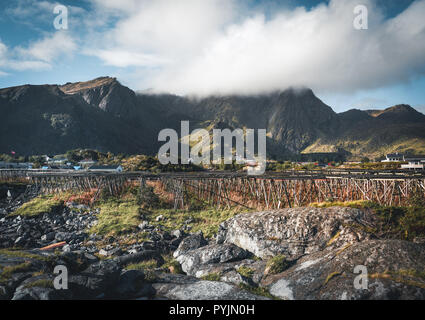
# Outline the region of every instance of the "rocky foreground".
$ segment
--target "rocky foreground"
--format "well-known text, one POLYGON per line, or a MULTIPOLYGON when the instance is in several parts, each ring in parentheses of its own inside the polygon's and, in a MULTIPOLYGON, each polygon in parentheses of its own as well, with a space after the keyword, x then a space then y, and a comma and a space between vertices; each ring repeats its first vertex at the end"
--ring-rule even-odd
POLYGON ((202 233, 189 233, 185 230, 179 230, 169 233, 144 221, 139 227, 139 232, 147 235, 148 239, 142 243, 124 245, 113 239, 100 251, 96 245, 100 239, 95 235, 87 233, 87 228, 96 223, 96 212, 85 206, 69 204, 64 208, 36 217, 11 216, 7 210, 0 208, 0 299, 219 299, 395 299, 425 299, 425 244, 404 241, 379 239, 371 233, 377 223, 372 213, 357 209, 337 207, 327 208, 296 208, 262 212, 240 214, 222 223, 215 239, 205 239, 202 233), (154 260, 163 265, 163 254, 172 254, 179 265, 160 267, 150 270, 127 268, 132 264, 154 260), (54 288, 54 267, 64 265, 68 270, 68 290, 58 290, 54 288), (355 288, 357 274, 353 271, 358 265, 367 267, 367 288, 355 288), (61 246, 51 250, 39 249, 60 242, 61 246))

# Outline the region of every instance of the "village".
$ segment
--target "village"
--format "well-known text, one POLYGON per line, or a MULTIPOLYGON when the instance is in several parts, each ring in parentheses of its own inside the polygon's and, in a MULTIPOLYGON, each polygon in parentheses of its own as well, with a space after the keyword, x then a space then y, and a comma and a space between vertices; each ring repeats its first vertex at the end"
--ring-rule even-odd
MULTIPOLYGON (((408 155, 400 153, 385 154, 385 158, 379 161, 371 161, 367 159, 366 161, 324 161, 321 156, 317 156, 318 161, 311 161, 315 158, 310 155, 302 155, 302 161, 283 161, 267 160, 267 171, 279 171, 291 169, 300 169, 317 170, 329 168, 333 168, 346 169, 365 166, 379 170, 379 164, 387 165, 391 165, 391 169, 408 170, 425 170, 425 155, 408 155)), ((90 158, 86 158, 79 161, 71 160, 62 155, 58 155, 52 156, 44 155, 38 157, 39 163, 30 162, 12 161, 0 161, 0 169, 12 169, 46 171, 79 171, 102 172, 119 173, 127 170, 122 165, 123 160, 114 161, 116 164, 109 164, 90 158)), ((237 167, 243 169, 247 167, 254 167, 258 165, 254 160, 247 160, 243 166, 237 167)), ((231 166, 230 170, 235 168, 231 166)), ((214 168, 205 168, 209 170, 214 168)))

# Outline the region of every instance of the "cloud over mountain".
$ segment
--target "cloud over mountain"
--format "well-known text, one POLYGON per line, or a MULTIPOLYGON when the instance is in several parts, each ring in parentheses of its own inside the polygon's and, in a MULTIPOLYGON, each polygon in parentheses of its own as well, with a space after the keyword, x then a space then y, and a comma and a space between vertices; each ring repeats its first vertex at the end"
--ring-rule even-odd
POLYGON ((158 90, 186 94, 240 93, 253 94, 294 86, 307 86, 320 91, 352 92, 360 89, 378 87, 402 81, 407 81, 412 77, 424 74, 425 68, 425 0, 415 1, 411 6, 394 18, 385 19, 373 0, 362 1, 369 8, 369 30, 357 30, 353 27, 354 9, 359 3, 355 0, 331 1, 328 5, 322 4, 308 10, 302 7, 293 9, 283 8, 268 16, 258 8, 250 8, 237 1, 207 0, 202 2, 193 0, 171 1, 129 1, 117 7, 114 1, 95 1, 101 8, 118 10, 120 14, 112 30, 102 35, 105 41, 90 49, 90 53, 97 56, 107 64, 122 67, 139 67, 141 82, 158 90), (147 71, 151 77, 146 79, 147 71))

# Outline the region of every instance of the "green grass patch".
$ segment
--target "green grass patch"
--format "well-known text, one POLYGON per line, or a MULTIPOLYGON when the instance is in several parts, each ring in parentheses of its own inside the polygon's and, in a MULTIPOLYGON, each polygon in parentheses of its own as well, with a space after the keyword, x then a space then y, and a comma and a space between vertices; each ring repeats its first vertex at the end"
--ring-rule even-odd
POLYGON ((184 273, 179 262, 170 255, 166 256, 163 256, 164 261, 165 261, 162 267, 167 268, 170 273, 177 274, 184 274, 184 273))
POLYGON ((41 280, 37 280, 26 285, 25 284, 25 288, 31 288, 35 287, 46 288, 54 288, 53 281, 49 279, 39 279, 41 280))
POLYGON ((266 288, 260 287, 255 287, 247 285, 247 284, 242 283, 238 286, 242 289, 251 293, 255 295, 262 296, 275 300, 280 300, 280 299, 272 295, 266 288))
POLYGON ((4 282, 10 279, 11 276, 16 273, 29 271, 31 269, 32 265, 30 262, 26 262, 12 266, 7 266, 2 269, 2 273, 0 275, 0 283, 4 282))
POLYGON ((220 273, 211 273, 201 277, 202 280, 213 281, 220 281, 221 276, 220 273))
POLYGON ((90 229, 90 232, 105 236, 111 236, 120 235, 137 230, 137 227, 140 223, 139 205, 137 204, 136 199, 129 198, 117 199, 112 198, 112 199, 99 203, 100 212, 98 215, 98 223, 90 229))
POLYGON ((289 268, 290 264, 287 260, 285 256, 280 254, 268 260, 265 271, 266 274, 277 274, 282 272, 289 268))
POLYGON ((35 198, 24 204, 19 208, 14 211, 14 212, 9 215, 13 216, 37 216, 44 213, 48 213, 62 206, 64 201, 55 199, 53 196, 49 195, 50 196, 40 196, 35 198))
POLYGON ((24 251, 9 249, 0 249, 0 255, 6 255, 6 256, 22 258, 31 259, 42 261, 49 261, 51 258, 47 256, 43 256, 29 253, 24 251))
POLYGON ((150 260, 149 260, 141 262, 134 264, 130 264, 125 267, 126 270, 144 270, 142 271, 148 270, 152 270, 158 267, 158 264, 156 260, 152 259, 150 260))
POLYGON ((242 266, 238 268, 237 271, 239 274, 247 278, 252 278, 253 274, 254 276, 255 271, 254 269, 244 266, 242 266))
POLYGON ((319 202, 312 203, 309 205, 310 207, 321 208, 326 208, 338 206, 341 207, 347 207, 352 208, 365 209, 367 208, 372 209, 380 207, 379 205, 372 201, 358 200, 356 201, 345 201, 347 202, 339 201, 328 201, 317 203, 319 202))
POLYGON ((188 219, 192 219, 194 221, 188 225, 192 226, 191 232, 195 232, 202 231, 205 237, 210 238, 214 236, 218 231, 219 225, 223 222, 246 210, 243 211, 237 208, 218 210, 214 208, 209 208, 209 209, 198 211, 163 209, 154 210, 148 213, 146 217, 153 226, 161 225, 168 231, 179 229, 183 227, 188 219), (160 215, 164 215, 165 220, 157 222, 155 218, 160 215))
POLYGON ((145 276, 145 281, 149 282, 153 282, 155 281, 157 277, 155 273, 155 270, 158 266, 158 262, 153 259, 145 261, 134 264, 130 264, 125 267, 126 270, 140 270, 144 272, 145 276))

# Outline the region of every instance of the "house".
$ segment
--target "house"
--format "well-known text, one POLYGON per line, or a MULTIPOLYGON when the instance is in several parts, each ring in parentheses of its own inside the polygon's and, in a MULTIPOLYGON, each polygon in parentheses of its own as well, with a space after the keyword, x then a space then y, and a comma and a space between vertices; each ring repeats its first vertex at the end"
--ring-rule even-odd
POLYGON ((123 171, 123 167, 122 169, 121 165, 112 165, 108 166, 104 165, 99 165, 95 166, 92 166, 88 168, 89 171, 98 172, 114 172, 118 173, 123 171))
POLYGON ((83 160, 79 162, 78 161, 78 165, 82 168, 88 168, 95 165, 96 163, 96 161, 91 159, 86 159, 84 160, 83 160))
POLYGON ((3 162, 4 161, 0 162, 0 169, 32 169, 33 167, 33 163, 21 163, 3 162))
POLYGON ((406 161, 405 158, 406 157, 402 154, 400 154, 397 152, 398 153, 388 154, 386 155, 386 159, 385 159, 380 162, 399 162, 406 161))
POLYGON ((64 158, 49 158, 48 163, 50 165, 63 165, 67 163, 68 161, 68 159, 64 158))
POLYGON ((407 164, 405 164, 401 165, 401 169, 419 169, 423 170, 425 167, 425 156, 422 155, 418 156, 412 156, 404 159, 409 163, 407 164))

